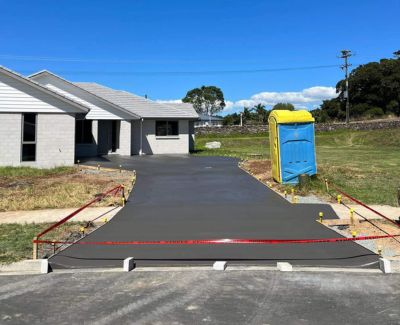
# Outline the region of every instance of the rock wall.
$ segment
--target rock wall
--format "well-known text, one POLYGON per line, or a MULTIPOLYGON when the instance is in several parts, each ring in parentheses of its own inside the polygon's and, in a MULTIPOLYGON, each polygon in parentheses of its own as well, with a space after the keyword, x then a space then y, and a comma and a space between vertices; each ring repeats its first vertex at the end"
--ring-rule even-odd
MULTIPOLYGON (((400 119, 394 119, 392 120, 362 121, 356 122, 352 122, 347 125, 344 123, 324 123, 316 124, 315 127, 316 131, 331 131, 340 129, 363 130, 387 129, 394 128, 400 128, 400 119)), ((218 135, 241 134, 251 134, 264 133, 268 131, 268 125, 245 125, 241 127, 237 125, 232 126, 212 127, 201 127, 195 128, 195 135, 203 135, 214 134, 218 135)))

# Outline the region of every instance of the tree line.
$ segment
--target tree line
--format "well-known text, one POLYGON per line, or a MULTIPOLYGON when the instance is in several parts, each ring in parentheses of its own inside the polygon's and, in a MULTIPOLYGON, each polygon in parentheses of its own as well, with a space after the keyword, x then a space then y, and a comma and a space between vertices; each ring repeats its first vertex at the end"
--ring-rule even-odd
MULTIPOLYGON (((350 72, 349 80, 350 118, 355 119, 364 119, 377 118, 387 116, 400 116, 400 50, 393 53, 394 59, 382 59, 378 62, 372 62, 359 66, 350 72)), ((345 119, 345 80, 340 80, 336 86, 337 97, 332 99, 323 101, 319 109, 311 111, 318 122, 341 121, 345 119)))
MULTIPOLYGON (((359 66, 350 72, 349 79, 350 118, 354 120, 376 118, 387 116, 400 116, 400 50, 393 53, 395 58, 389 59, 382 59, 378 62, 372 62, 359 66)), ((219 88, 214 86, 203 86, 188 91, 182 101, 188 103, 192 103, 198 113, 210 115, 215 115, 226 107, 223 91, 219 88)), ((346 115, 345 104, 346 106, 345 81, 343 78, 336 85, 337 98, 322 101, 320 107, 311 111, 317 122, 344 121, 346 115)), ((243 124, 266 124, 271 111, 277 109, 293 110, 296 108, 290 103, 278 103, 269 110, 262 104, 258 104, 253 107, 244 107, 243 112, 226 115, 223 119, 224 125, 239 125, 242 117, 243 124)))

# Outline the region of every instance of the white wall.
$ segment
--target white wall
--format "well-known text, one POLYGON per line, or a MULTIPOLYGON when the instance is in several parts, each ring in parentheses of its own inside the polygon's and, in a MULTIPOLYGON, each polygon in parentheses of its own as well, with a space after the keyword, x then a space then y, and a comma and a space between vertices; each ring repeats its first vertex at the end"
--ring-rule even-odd
POLYGON ((75 112, 82 112, 70 104, 69 104, 28 84, 10 77, 0 72, 0 112, 35 112, 33 113, 42 112, 56 113, 75 112))
MULTIPOLYGON (((155 120, 143 120, 143 135, 142 146, 144 154, 185 154, 189 153, 189 124, 188 120, 179 120, 179 136, 156 137, 155 132, 155 120)), ((132 152, 134 154, 138 154, 140 149, 140 121, 134 121, 133 125, 132 140, 133 147, 132 152)))

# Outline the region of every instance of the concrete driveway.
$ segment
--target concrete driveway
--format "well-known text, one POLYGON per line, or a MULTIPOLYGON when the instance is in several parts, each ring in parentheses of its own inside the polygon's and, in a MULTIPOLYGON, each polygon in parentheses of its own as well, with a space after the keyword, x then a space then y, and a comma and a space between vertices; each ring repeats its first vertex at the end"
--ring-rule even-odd
MULTIPOLYGON (((85 238, 85 241, 175 240, 184 239, 255 238, 273 238, 277 239, 304 238, 320 238, 339 237, 337 233, 330 230, 316 222, 319 212, 323 210, 325 217, 336 218, 336 214, 328 205, 306 204, 292 205, 274 192, 240 169, 236 159, 220 157, 164 156, 129 157, 111 156, 101 160, 103 166, 122 166, 126 169, 135 169, 137 173, 137 181, 128 203, 110 222, 85 238)), ((228 260, 232 263, 257 264, 265 263, 274 264, 278 261, 288 261, 297 265, 352 267, 377 267, 377 256, 354 242, 336 243, 268 245, 244 245, 158 246, 107 246, 73 245, 50 259, 53 268, 113 267, 121 265, 123 258, 134 257, 139 265, 173 265, 208 264, 216 260, 228 260)), ((90 165, 99 161, 89 161, 90 165)))

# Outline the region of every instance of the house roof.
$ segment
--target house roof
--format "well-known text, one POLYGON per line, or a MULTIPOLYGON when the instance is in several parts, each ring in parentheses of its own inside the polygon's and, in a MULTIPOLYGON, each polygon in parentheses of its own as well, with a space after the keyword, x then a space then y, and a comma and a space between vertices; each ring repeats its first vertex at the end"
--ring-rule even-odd
POLYGON ((81 111, 86 113, 91 109, 84 105, 83 104, 73 100, 40 84, 15 72, 2 66, 0 66, 0 72, 1 72, 13 78, 31 86, 41 91, 57 98, 77 108, 81 111))
MULTIPOLYGON (((27 77, 30 79, 34 79, 43 75, 49 75, 66 83, 97 98, 98 99, 107 104, 134 117, 134 118, 139 119, 140 117, 132 112, 120 106, 115 103, 109 101, 89 91, 82 87, 81 87, 76 83, 71 82, 51 72, 46 70, 42 70, 27 77)), ((72 99, 76 98, 77 97, 64 91, 61 93, 72 99)), ((60 92, 51 87, 47 86, 44 86, 58 92, 60 92)), ((76 101, 82 102, 82 100, 78 98, 76 101)))
POLYGON ((215 116, 210 116, 206 114, 199 114, 199 120, 204 121, 209 121, 211 118, 211 121, 223 121, 223 118, 215 116))
POLYGON ((177 109, 182 110, 186 110, 187 112, 188 113, 193 115, 199 117, 199 115, 194 108, 192 104, 188 103, 167 103, 168 106, 171 106, 177 109))
POLYGON ((143 118, 165 118, 188 119, 198 119, 198 115, 193 108, 186 105, 179 107, 175 104, 169 104, 159 103, 125 91, 115 90, 95 83, 81 82, 77 82, 74 84, 95 95, 113 103, 143 118))

